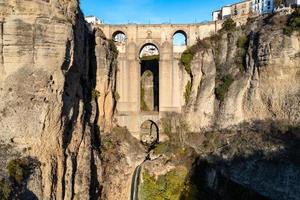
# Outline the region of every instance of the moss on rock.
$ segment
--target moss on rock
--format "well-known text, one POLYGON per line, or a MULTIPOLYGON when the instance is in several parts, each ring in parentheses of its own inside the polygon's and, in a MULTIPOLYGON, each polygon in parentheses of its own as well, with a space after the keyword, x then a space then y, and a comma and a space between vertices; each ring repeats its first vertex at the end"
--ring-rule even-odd
POLYGON ((148 171, 144 171, 142 176, 143 180, 140 187, 139 195, 139 199, 142 200, 163 200, 161 199, 170 200, 179 200, 181 196, 181 194, 185 189, 185 182, 188 174, 188 170, 184 167, 182 166, 178 166, 164 175, 161 175, 156 178, 149 173, 148 171))
POLYGON ((217 99, 221 101, 221 102, 225 100, 225 97, 227 93, 228 92, 231 85, 234 81, 234 79, 231 74, 224 76, 222 79, 222 83, 216 88, 215 92, 217 99))

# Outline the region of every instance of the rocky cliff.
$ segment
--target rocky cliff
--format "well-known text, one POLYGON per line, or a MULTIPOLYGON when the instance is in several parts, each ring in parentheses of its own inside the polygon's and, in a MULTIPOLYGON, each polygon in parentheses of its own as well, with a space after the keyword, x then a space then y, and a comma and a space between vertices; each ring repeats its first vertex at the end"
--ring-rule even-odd
POLYGON ((298 32, 288 36, 283 33, 286 22, 286 16, 276 16, 265 18, 259 18, 236 30, 222 30, 213 37, 198 42, 198 50, 195 55, 190 67, 190 74, 192 78, 191 90, 186 110, 188 111, 188 120, 192 131, 198 131, 203 128, 213 127, 216 128, 226 128, 237 125, 244 122, 249 122, 257 120, 270 120, 286 121, 292 124, 299 124, 300 120, 300 108, 299 104, 300 100, 300 73, 299 68, 300 58, 299 54, 300 50, 300 40, 298 32))
POLYGON ((161 121, 161 133, 166 139, 152 149, 145 147, 125 129, 117 126, 113 118, 118 95, 115 91, 117 67, 116 57, 118 53, 113 42, 107 39, 100 29, 95 29, 86 25, 77 0, 30 0, 24 1, 13 0, 0 3, 0 192, 2 199, 128 199, 130 194, 132 175, 137 165, 141 166, 141 180, 138 192, 140 199, 243 199, 299 199, 300 181, 299 163, 300 83, 300 36, 296 31, 289 35, 284 34, 287 17, 271 16, 254 19, 245 26, 237 28, 228 23, 218 34, 200 41, 183 54, 183 68, 186 78, 184 95, 186 100, 185 112, 181 114, 168 113, 161 121))
POLYGON ((162 121, 162 131, 169 136, 169 141, 158 144, 154 150, 153 160, 145 163, 142 172, 142 179, 140 195, 141 199, 159 199, 165 197, 171 199, 244 199, 299 199, 300 179, 299 167, 300 121, 299 115, 300 111, 300 36, 298 30, 288 34, 284 31, 288 23, 289 16, 271 15, 249 20, 247 24, 241 27, 235 27, 234 22, 229 20, 224 23, 224 27, 216 35, 199 41, 183 53, 181 60, 186 78, 184 96, 186 101, 185 112, 180 114, 169 113, 162 121))
POLYGON ((83 199, 97 198, 100 194, 100 177, 101 173, 100 148, 100 123, 107 130, 111 127, 111 120, 115 102, 113 97, 116 68, 115 63, 116 54, 113 50, 114 46, 97 30, 93 31, 86 25, 77 0, 41 0, 19 1, 13 0, 0 2, 0 31, 1 39, 0 44, 1 50, 0 63, 0 87, 1 165, 0 169, 5 169, 7 165, 11 166, 8 171, 2 170, 0 176, 7 182, 9 173, 11 183, 5 183, 16 190, 11 198, 24 199, 83 199), (33 163, 23 162, 24 157, 30 158, 38 163, 34 169, 27 168, 33 163))

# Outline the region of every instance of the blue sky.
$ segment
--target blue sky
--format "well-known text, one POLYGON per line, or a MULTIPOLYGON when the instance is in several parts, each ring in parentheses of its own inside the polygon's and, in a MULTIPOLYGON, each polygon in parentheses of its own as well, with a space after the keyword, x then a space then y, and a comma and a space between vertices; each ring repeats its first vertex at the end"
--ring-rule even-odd
POLYGON ((221 7, 221 6, 237 2, 240 0, 81 0, 81 7, 85 15, 93 15, 103 20, 106 24, 111 24, 138 23, 142 23, 146 24, 151 23, 165 23, 169 22, 174 23, 189 23, 200 22, 208 20, 211 20, 211 12, 221 7))

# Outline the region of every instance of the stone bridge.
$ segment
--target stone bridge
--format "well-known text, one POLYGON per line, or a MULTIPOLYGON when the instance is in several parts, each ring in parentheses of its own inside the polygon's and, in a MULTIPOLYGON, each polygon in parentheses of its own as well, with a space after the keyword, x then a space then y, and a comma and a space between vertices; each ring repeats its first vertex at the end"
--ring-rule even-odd
POLYGON ((185 103, 183 93, 184 95, 185 86, 189 77, 179 65, 179 60, 183 51, 189 46, 195 44, 198 38, 202 39, 211 35, 221 28, 223 22, 210 22, 212 23, 192 24, 151 24, 143 25, 137 24, 115 25, 104 24, 98 25, 107 37, 116 41, 116 44, 119 51, 118 62, 117 91, 120 97, 117 106, 117 115, 118 123, 122 126, 126 126, 135 137, 139 138, 141 124, 146 120, 150 120, 155 123, 160 127, 160 120, 166 112, 176 112, 180 114, 182 107, 185 103), (158 66, 158 70, 153 70, 154 76, 153 80, 156 80, 153 92, 149 92, 150 96, 157 100, 154 104, 155 109, 151 109, 147 111, 142 110, 143 101, 141 97, 144 92, 141 88, 141 84, 143 73, 146 69, 150 70, 158 66), (153 45, 157 50, 160 57, 156 57, 157 61, 154 65, 143 60, 141 53, 146 45, 153 45), (178 33, 182 34, 185 38, 185 43, 180 45, 173 45, 173 36, 178 33))

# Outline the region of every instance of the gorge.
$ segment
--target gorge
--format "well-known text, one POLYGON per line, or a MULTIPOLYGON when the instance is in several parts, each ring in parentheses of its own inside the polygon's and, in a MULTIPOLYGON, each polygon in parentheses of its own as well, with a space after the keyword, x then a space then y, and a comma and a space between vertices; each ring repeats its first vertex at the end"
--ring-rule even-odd
POLYGON ((66 199, 125 199, 156 200, 165 199, 175 200, 212 199, 255 199, 298 200, 300 196, 300 102, 300 10, 296 9, 292 15, 274 14, 250 18, 239 25, 230 20, 204 24, 129 25, 87 25, 77 0, 11 0, 0 1, 0 199, 39 199, 43 200, 66 199), (174 34, 179 32, 187 36, 184 48, 175 47, 172 41, 174 34), (151 54, 144 54, 143 47, 151 45, 148 50, 151 54))

